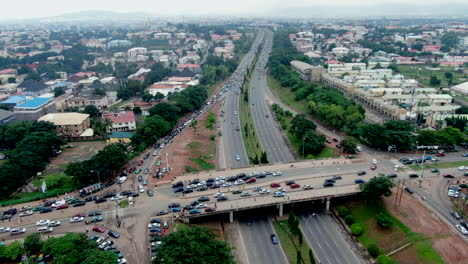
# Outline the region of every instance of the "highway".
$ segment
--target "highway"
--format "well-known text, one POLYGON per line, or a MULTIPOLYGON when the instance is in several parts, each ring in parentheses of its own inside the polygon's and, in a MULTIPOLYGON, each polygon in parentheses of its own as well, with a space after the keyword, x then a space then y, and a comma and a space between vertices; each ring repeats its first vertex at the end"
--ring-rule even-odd
POLYGON ((307 241, 309 243, 318 259, 320 264, 356 264, 365 263, 367 262, 363 259, 352 250, 350 244, 346 241, 350 238, 346 238, 344 232, 333 217, 324 213, 320 210, 298 215, 300 226, 307 241))
POLYGON ((247 225, 246 221, 239 221, 239 226, 241 235, 246 251, 247 258, 249 264, 265 263, 274 264, 282 264, 289 263, 280 245, 281 244, 273 244, 271 240, 271 234, 275 234, 275 232, 269 217, 265 216, 251 220, 251 225, 247 225))
POLYGON ((222 108, 223 114, 221 128, 222 133, 220 147, 223 157, 224 162, 220 162, 220 167, 225 168, 234 168, 247 167, 250 163, 245 148, 240 128, 241 128, 239 114, 240 88, 245 78, 246 70, 252 63, 259 45, 263 41, 264 35, 263 31, 258 31, 257 35, 249 52, 244 56, 232 78, 227 85, 222 101, 222 108), (238 127, 239 131, 236 130, 238 127))
POLYGON ((265 30, 265 42, 255 68, 251 82, 250 93, 249 97, 251 102, 250 106, 254 123, 262 148, 267 154, 269 163, 287 162, 295 160, 289 148, 285 138, 282 136, 279 125, 275 120, 274 116, 272 113, 271 108, 267 101, 266 95, 269 89, 268 89, 266 81, 266 74, 267 70, 265 69, 272 46, 273 33, 269 30, 265 30))

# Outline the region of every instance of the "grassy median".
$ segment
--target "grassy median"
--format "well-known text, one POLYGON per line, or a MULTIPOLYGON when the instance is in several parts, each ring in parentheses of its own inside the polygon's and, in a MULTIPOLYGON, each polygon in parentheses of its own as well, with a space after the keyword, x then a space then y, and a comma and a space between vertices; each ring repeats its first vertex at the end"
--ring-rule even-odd
MULTIPOLYGON (((439 169, 456 167, 463 166, 468 166, 468 161, 454 161, 452 162, 433 162, 427 163, 429 162, 424 163, 424 169, 430 169, 437 168, 439 169)), ((414 164, 407 166, 414 170, 422 170, 422 168, 417 165, 414 164)))
POLYGON ((273 221, 273 225, 279 240, 284 251, 290 263, 297 263, 297 255, 298 257, 297 251, 300 251, 302 258, 302 263, 311 264, 315 263, 310 260, 309 253, 310 248, 305 240, 305 238, 301 245, 297 236, 293 236, 290 232, 288 227, 287 220, 281 220, 277 221, 273 221))

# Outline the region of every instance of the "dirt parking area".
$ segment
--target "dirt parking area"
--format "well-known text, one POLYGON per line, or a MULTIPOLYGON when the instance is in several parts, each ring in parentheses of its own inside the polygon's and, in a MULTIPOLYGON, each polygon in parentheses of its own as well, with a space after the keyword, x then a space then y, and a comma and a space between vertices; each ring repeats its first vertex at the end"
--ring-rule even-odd
MULTIPOLYGON (((467 244, 459 235, 456 231, 449 227, 435 214, 429 210, 415 198, 407 193, 403 192, 401 203, 398 207, 394 207, 394 200, 392 197, 384 199, 386 206, 391 213, 414 232, 424 235, 428 241, 432 242, 432 246, 441 256, 446 263, 451 263, 455 264, 468 263, 468 255, 467 244)), ((401 263, 416 263, 414 262, 408 262, 408 255, 414 255, 409 253, 418 249, 409 246, 408 248, 394 255, 394 259, 398 260, 401 263)))
POLYGON ((69 145, 73 146, 73 148, 64 148, 62 153, 59 156, 52 158, 46 169, 44 173, 48 174, 60 172, 65 170, 66 165, 72 162, 78 162, 90 159, 93 156, 99 151, 103 149, 107 144, 105 141, 91 141, 89 142, 71 142, 69 145))

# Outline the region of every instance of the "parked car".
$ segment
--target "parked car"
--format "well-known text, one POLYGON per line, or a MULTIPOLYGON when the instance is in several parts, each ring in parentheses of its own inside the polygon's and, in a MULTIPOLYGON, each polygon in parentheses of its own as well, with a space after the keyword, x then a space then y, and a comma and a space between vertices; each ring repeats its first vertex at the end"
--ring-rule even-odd
POLYGON ((111 229, 108 233, 109 236, 115 238, 119 238, 120 236, 121 235, 117 232, 112 230, 111 229))
POLYGON ((69 222, 72 223, 80 222, 84 221, 84 217, 75 217, 77 216, 70 218, 69 222))
POLYGON ((462 218, 462 214, 461 216, 457 211, 451 211, 450 213, 454 218, 458 220, 462 218))
POLYGON ((278 183, 271 183, 271 185, 269 185, 273 188, 281 187, 280 186, 280 184, 278 183))
POLYGON ((21 234, 26 232, 26 228, 19 227, 21 228, 13 228, 10 230, 10 234, 13 235, 21 234))
POLYGON ((398 177, 397 174, 387 174, 387 177, 391 178, 395 178, 398 177))
POLYGON ((148 195, 149 196, 153 196, 154 194, 152 190, 151 189, 147 189, 147 191, 146 191, 148 195))
POLYGON ((417 178, 420 176, 417 174, 411 173, 413 174, 409 174, 409 178, 417 178))
POLYGON ((52 212, 53 208, 49 207, 45 207, 47 208, 43 208, 40 212, 41 214, 46 213, 52 212))
POLYGON ((88 216, 92 217, 90 216, 96 216, 101 215, 102 212, 101 211, 95 210, 96 211, 92 211, 88 213, 88 216))
POLYGON ((290 187, 291 189, 300 188, 300 185, 295 183, 293 184, 291 184, 290 187))
POLYGON ((93 228, 92 231, 100 233, 104 233, 106 230, 106 229, 102 227, 97 226, 93 228))
POLYGON ((49 224, 50 220, 46 219, 43 219, 36 221, 36 225, 39 226, 44 226, 49 224))
POLYGON ((57 220, 53 220, 55 221, 50 221, 48 224, 48 226, 53 227, 62 225, 61 224, 61 222, 57 220))
POLYGON ((444 174, 443 177, 446 178, 453 178, 456 177, 450 174, 444 174))

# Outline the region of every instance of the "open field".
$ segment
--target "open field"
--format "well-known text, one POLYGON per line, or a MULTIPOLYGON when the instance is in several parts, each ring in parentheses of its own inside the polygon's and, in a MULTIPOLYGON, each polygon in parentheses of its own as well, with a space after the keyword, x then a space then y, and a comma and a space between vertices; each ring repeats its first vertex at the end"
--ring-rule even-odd
POLYGON ((399 73, 409 78, 415 79, 428 86, 430 86, 430 77, 435 76, 441 81, 440 85, 436 86, 436 88, 443 87, 448 87, 447 78, 446 80, 445 73, 450 71, 453 75, 453 83, 458 84, 466 81, 468 77, 464 74, 456 71, 455 72, 453 67, 441 66, 439 70, 429 70, 425 67, 431 68, 431 65, 424 65, 398 65, 399 73))

